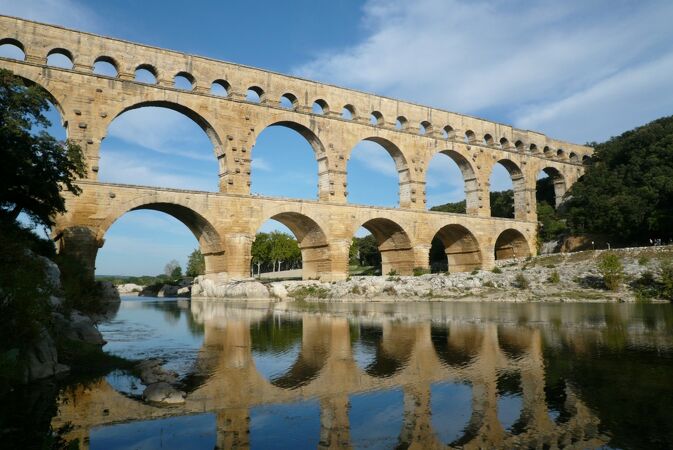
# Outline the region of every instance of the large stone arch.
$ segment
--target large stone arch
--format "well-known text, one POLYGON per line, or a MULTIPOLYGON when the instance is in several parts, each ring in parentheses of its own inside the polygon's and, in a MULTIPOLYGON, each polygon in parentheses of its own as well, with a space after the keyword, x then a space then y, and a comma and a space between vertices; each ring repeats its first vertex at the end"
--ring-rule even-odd
POLYGON ((276 220, 291 230, 297 240, 302 256, 302 279, 317 279, 332 272, 332 267, 327 236, 325 232, 325 226, 320 224, 319 221, 312 218, 302 212, 277 210, 266 214, 264 218, 254 224, 255 228, 252 232, 251 244, 257 230, 268 220, 276 220))
POLYGON ((202 111, 197 112, 193 109, 180 103, 163 99, 149 99, 151 100, 134 101, 126 102, 116 111, 108 115, 101 123, 100 135, 99 138, 101 142, 107 134, 107 131, 114 120, 126 112, 146 107, 157 107, 169 109, 179 113, 190 119, 202 129, 211 142, 213 149, 214 155, 218 162, 218 166, 220 181, 220 191, 224 191, 224 176, 227 172, 227 147, 213 125, 214 121, 210 120, 202 111))
POLYGON ((183 223, 192 233, 199 243, 199 247, 205 259, 206 273, 217 273, 226 271, 225 258, 225 248, 220 235, 212 223, 206 218, 204 214, 190 206, 184 205, 169 198, 162 198, 159 194, 147 197, 141 197, 111 209, 111 213, 100 223, 97 229, 96 240, 101 247, 104 242, 104 237, 108 230, 117 220, 130 211, 145 210, 152 210, 167 214, 183 223))
POLYGON ((554 187, 555 207, 559 206, 563 200, 563 196, 564 196, 568 188, 567 181, 565 176, 563 172, 557 168, 552 166, 544 166, 539 169, 537 173, 543 172, 551 179, 554 187))
POLYGON ((494 247, 494 254, 496 260, 515 258, 527 257, 531 255, 531 249, 529 243, 524 234, 512 227, 501 232, 495 242, 494 247))
POLYGON ((448 268, 450 272, 467 272, 482 267, 482 257, 479 243, 474 234, 464 226, 457 224, 449 224, 441 227, 433 236, 439 239, 444 247, 448 262, 448 268))
POLYGON ((295 114, 288 113, 288 119, 280 119, 276 118, 270 121, 266 124, 259 125, 255 128, 254 139, 251 143, 251 160, 254 160, 254 145, 258 138, 266 129, 274 127, 283 127, 295 131, 307 141, 314 151, 314 155, 317 163, 318 181, 318 198, 321 200, 330 200, 330 194, 329 163, 329 158, 323 143, 314 129, 315 127, 313 122, 307 120, 308 124, 303 124, 298 121, 295 114))
POLYGON ((376 143, 385 149, 394 161, 396 169, 398 173, 399 201, 399 206, 402 208, 410 207, 412 203, 412 175, 411 168, 406 157, 398 145, 383 137, 377 136, 365 136, 353 144, 343 156, 349 161, 353 150, 359 143, 364 141, 376 143))
POLYGON ((377 242, 382 261, 382 274, 385 275, 393 271, 400 275, 412 275, 415 261, 412 241, 409 235, 402 226, 392 220, 386 218, 378 217, 367 220, 352 231, 353 236, 360 226, 368 230, 374 237, 377 242))
POLYGON ((44 90, 47 94, 47 100, 54 105, 60 116, 62 124, 66 131, 66 137, 68 134, 68 120, 66 114, 66 110, 64 106, 66 98, 58 98, 53 92, 53 90, 48 87, 44 80, 38 78, 37 80, 23 73, 13 72, 15 76, 21 79, 26 86, 36 86, 44 90))
POLYGON ((527 220, 529 206, 528 203, 525 176, 519 165, 510 159, 503 158, 496 161, 491 168, 490 176, 496 164, 501 164, 508 172, 512 181, 512 185, 514 201, 514 218, 518 220, 527 220))
MULTIPOLYGON (((425 164, 425 173, 427 178, 428 168, 433 158, 436 154, 443 154, 450 158, 458 167, 461 172, 463 178, 466 206, 466 213, 472 215, 477 215, 480 207, 479 190, 479 183, 474 169, 472 164, 464 154, 455 150, 445 149, 430 155, 425 164)), ((423 181, 427 184, 426 180, 423 181)))

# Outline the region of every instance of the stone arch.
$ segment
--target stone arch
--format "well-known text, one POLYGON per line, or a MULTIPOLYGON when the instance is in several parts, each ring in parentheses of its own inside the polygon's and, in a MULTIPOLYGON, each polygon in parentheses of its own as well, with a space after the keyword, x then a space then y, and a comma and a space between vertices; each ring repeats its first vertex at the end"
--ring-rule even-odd
POLYGON ((440 240, 444 248, 448 262, 448 266, 449 272, 468 272, 482 267, 482 258, 479 243, 474 235, 464 226, 457 224, 450 224, 442 227, 433 235, 440 240))
POLYGON ((554 206, 557 207, 560 205, 568 187, 563 173, 556 168, 551 166, 547 166, 542 168, 539 172, 543 172, 552 180, 554 191, 554 206))
MULTIPOLYGON (((164 100, 147 100, 123 106, 116 114, 111 114, 108 121, 105 125, 105 131, 109 127, 112 121, 124 113, 133 110, 145 107, 160 107, 170 109, 182 114, 197 124, 206 134, 213 146, 214 154, 218 161, 220 181, 220 190, 222 190, 222 175, 227 171, 225 146, 222 140, 210 121, 201 114, 181 104, 164 100)), ((101 140, 105 137, 106 136, 101 136, 101 140)))
POLYGON ((261 87, 254 85, 249 87, 248 88, 246 92, 246 101, 253 103, 263 103, 265 99, 265 92, 261 87), (251 92, 255 94, 258 98, 258 100, 249 98, 251 92))
POLYGON ((357 118, 356 114, 356 110, 354 106, 351 104, 346 104, 342 109, 342 113, 341 117, 344 119, 349 120, 353 120, 357 118))
POLYGON ((464 141, 467 143, 475 143, 476 141, 476 136, 475 132, 469 129, 465 131, 464 136, 464 141))
POLYGON ((500 233, 495 243, 494 248, 495 259, 498 260, 516 258, 527 257, 531 255, 531 252, 529 244, 524 235, 519 231, 515 229, 507 229, 500 233))
POLYGON ((419 130, 419 134, 422 135, 429 135, 433 132, 433 128, 431 123, 429 121, 425 120, 420 122, 419 130))
POLYGON ((408 125, 408 121, 406 117, 404 116, 398 116, 396 120, 396 129, 400 130, 404 130, 407 129, 408 125))
POLYGON ((440 326, 433 326, 431 330, 431 339, 435 353, 444 366, 459 368, 469 365, 475 357, 479 354, 484 338, 483 330, 479 326, 472 324, 455 323, 455 324, 440 326))
POLYGON ((287 211, 285 212, 277 212, 257 223, 254 232, 267 220, 270 219, 277 221, 289 228, 294 235, 296 239, 302 255, 302 279, 318 279, 324 274, 329 274, 332 270, 329 250, 329 246, 324 226, 320 225, 316 220, 300 212, 287 211))
MULTIPOLYGON (((410 183, 411 179, 410 170, 406 157, 397 145, 387 139, 376 136, 369 136, 371 137, 366 137, 360 141, 367 141, 376 143, 385 149, 394 161, 396 169, 398 173, 399 199, 399 207, 408 207, 411 203, 411 194, 410 183)), ((349 154, 346 155, 348 160, 350 159, 354 146, 349 150, 349 154)))
POLYGON ((511 160, 505 158, 497 161, 491 168, 491 174, 496 164, 501 164, 506 169, 510 176, 512 183, 514 206, 514 218, 520 220, 525 220, 527 213, 527 209, 526 186, 524 174, 518 165, 511 160))
POLYGON ((322 200, 326 200, 330 198, 329 165, 329 161, 325 147, 316 133, 307 126, 293 120, 279 120, 271 123, 263 127, 259 125, 259 131, 254 136, 255 141, 251 142, 252 149, 251 152, 251 159, 254 159, 254 143, 263 131, 272 127, 282 127, 290 129, 301 135, 310 145, 313 149, 315 158, 317 162, 318 178, 318 198, 322 200))
POLYGON ((323 99, 319 98, 320 99, 316 99, 313 103, 313 112, 317 114, 326 115, 330 112, 329 106, 327 102, 323 99), (317 110, 318 112, 315 111, 317 110))
POLYGON ((381 112, 377 111, 373 111, 370 116, 370 123, 371 125, 379 127, 384 125, 384 118, 381 112))
POLYGON ((484 145, 491 146, 495 145, 495 141, 491 134, 487 133, 486 133, 483 138, 484 145))
POLYGON ((68 131, 68 124, 67 119, 65 113, 65 109, 63 106, 64 102, 60 100, 46 87, 44 83, 39 82, 22 74, 14 73, 14 77, 15 76, 21 79, 26 86, 38 86, 42 89, 47 93, 48 100, 52 103, 57 110, 61 118, 62 122, 62 126, 66 129, 66 134, 68 131))
MULTIPOLYGON (((190 230, 197 240, 206 263, 206 273, 224 272, 226 268, 224 259, 225 251, 220 235, 210 221, 199 211, 168 198, 162 199, 162 195, 152 195, 137 198, 116 207, 110 208, 111 214, 102 221, 98 226, 96 241, 103 244, 105 235, 114 222, 128 212, 139 210, 149 210, 158 211, 169 215, 181 222, 190 230)), ((170 193, 165 196, 170 198, 170 193)))
POLYGON ((281 106, 281 107, 286 108, 290 110, 295 110, 298 105, 298 99, 294 94, 287 92, 280 96, 279 102, 281 106), (288 104, 286 107, 283 103, 283 99, 285 99, 288 104))
POLYGON ((0 40, 0 46, 4 45, 8 45, 13 46, 17 48, 23 53, 23 57, 18 60, 25 60, 26 56, 26 52, 25 47, 22 42, 16 39, 12 38, 3 38, 1 39, 0 40))
POLYGON ((181 71, 176 73, 173 79, 173 87, 190 91, 194 89, 196 85, 196 80, 194 76, 190 73, 185 71, 181 71), (182 88, 178 86, 178 78, 182 78, 188 82, 189 82, 189 88, 182 88))
POLYGON ((569 156, 569 160, 574 163, 580 163, 580 159, 577 153, 573 152, 570 152, 569 156))
POLYGON ((59 55, 63 56, 69 60, 71 66, 67 68, 70 69, 74 69, 75 59, 71 51, 67 49, 58 47, 59 48, 54 48, 50 50, 47 54, 47 60, 50 56, 55 55, 59 55))
POLYGON ((382 274, 387 275, 392 269, 399 275, 412 275, 414 264, 413 246, 408 233, 398 223, 386 218, 372 218, 363 223, 353 230, 351 235, 354 235, 357 229, 361 226, 368 230, 374 237, 377 243, 382 262, 382 274))
POLYGON ((508 139, 504 137, 502 137, 499 142, 501 148, 504 149, 509 149, 510 147, 510 143, 508 139))
POLYGON ((215 95, 223 97, 228 97, 231 90, 231 85, 226 80, 222 79, 215 79, 211 84, 210 92, 215 95))
MULTIPOLYGON (((472 163, 462 154, 454 150, 447 150, 449 149, 437 152, 449 157, 458 167, 461 171, 464 183, 465 198, 466 204, 466 214, 477 215, 480 206, 479 193, 479 185, 472 163)), ((425 173, 427 177, 428 168, 432 159, 433 154, 427 162, 425 173)))
POLYGON ((110 64, 114 69, 116 73, 117 74, 113 76, 118 78, 119 74, 119 65, 116 59, 106 55, 102 55, 98 57, 93 61, 92 69, 98 62, 110 64))
POLYGON ((455 138, 455 132, 453 127, 449 125, 445 125, 442 130, 443 136, 446 139, 451 139, 455 138))
POLYGON ((134 71, 134 79, 139 82, 147 84, 151 84, 153 85, 158 83, 159 77, 159 73, 157 69, 154 65, 144 63, 137 66, 134 71), (154 77, 154 80, 150 82, 148 81, 143 81, 139 80, 138 76, 140 71, 146 71, 154 77))

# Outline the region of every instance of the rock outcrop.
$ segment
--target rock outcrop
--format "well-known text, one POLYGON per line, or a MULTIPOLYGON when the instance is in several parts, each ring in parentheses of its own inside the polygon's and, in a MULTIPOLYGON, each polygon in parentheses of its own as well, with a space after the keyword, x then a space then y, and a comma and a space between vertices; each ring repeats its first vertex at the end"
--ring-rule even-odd
POLYGON ((270 297, 269 289, 262 283, 253 279, 231 280, 219 274, 209 274, 197 277, 193 283, 191 293, 193 297, 243 298, 261 299, 270 297))

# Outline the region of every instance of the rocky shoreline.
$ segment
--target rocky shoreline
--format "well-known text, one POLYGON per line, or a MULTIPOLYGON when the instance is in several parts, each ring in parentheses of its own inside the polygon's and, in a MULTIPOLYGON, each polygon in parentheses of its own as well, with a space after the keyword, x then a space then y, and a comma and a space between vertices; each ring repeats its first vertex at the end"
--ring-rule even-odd
POLYGON ((601 275, 597 267, 598 259, 605 251, 591 251, 563 254, 556 254, 499 262, 492 271, 478 270, 468 273, 438 274, 427 274, 416 276, 353 276, 347 280, 327 283, 313 280, 264 282, 254 279, 230 280, 218 274, 197 277, 192 286, 192 298, 231 298, 324 301, 441 301, 556 302, 637 301, 638 294, 632 287, 632 283, 648 272, 656 274, 663 260, 673 257, 673 247, 626 248, 616 251, 624 265, 624 281, 618 291, 606 290, 601 275))

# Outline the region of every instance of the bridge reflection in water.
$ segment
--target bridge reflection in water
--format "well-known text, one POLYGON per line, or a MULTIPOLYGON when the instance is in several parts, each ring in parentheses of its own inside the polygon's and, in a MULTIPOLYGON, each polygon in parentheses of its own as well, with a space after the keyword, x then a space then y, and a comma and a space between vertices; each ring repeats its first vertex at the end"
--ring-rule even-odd
POLYGON ((280 430, 312 448, 351 448, 367 437, 386 447, 429 449, 442 448, 595 448, 606 444, 608 439, 598 431, 599 421, 568 383, 557 386, 563 400, 551 403, 546 392, 543 348, 549 329, 504 321, 468 321, 460 318, 464 306, 458 305, 441 320, 423 320, 399 313, 354 316, 335 310, 319 313, 295 311, 271 312, 265 304, 254 308, 194 300, 191 307, 195 319, 205 324, 205 337, 190 379, 196 380, 183 405, 168 407, 152 406, 118 392, 104 380, 62 393, 58 413, 51 423, 55 429, 69 422, 74 427, 67 439, 79 438, 85 449, 93 428, 134 421, 196 415, 207 412, 214 416, 217 448, 247 448, 264 437, 250 416, 265 411, 282 415, 283 405, 303 405, 304 412, 292 413, 302 423, 280 430), (277 374, 262 369, 264 357, 295 352, 294 362, 277 374), (508 398, 519 399, 520 408, 508 427, 503 421, 503 410, 508 398), (377 422, 374 410, 379 404, 398 413, 400 419, 377 422), (300 435, 315 421, 315 442, 306 444, 309 437, 300 435))

